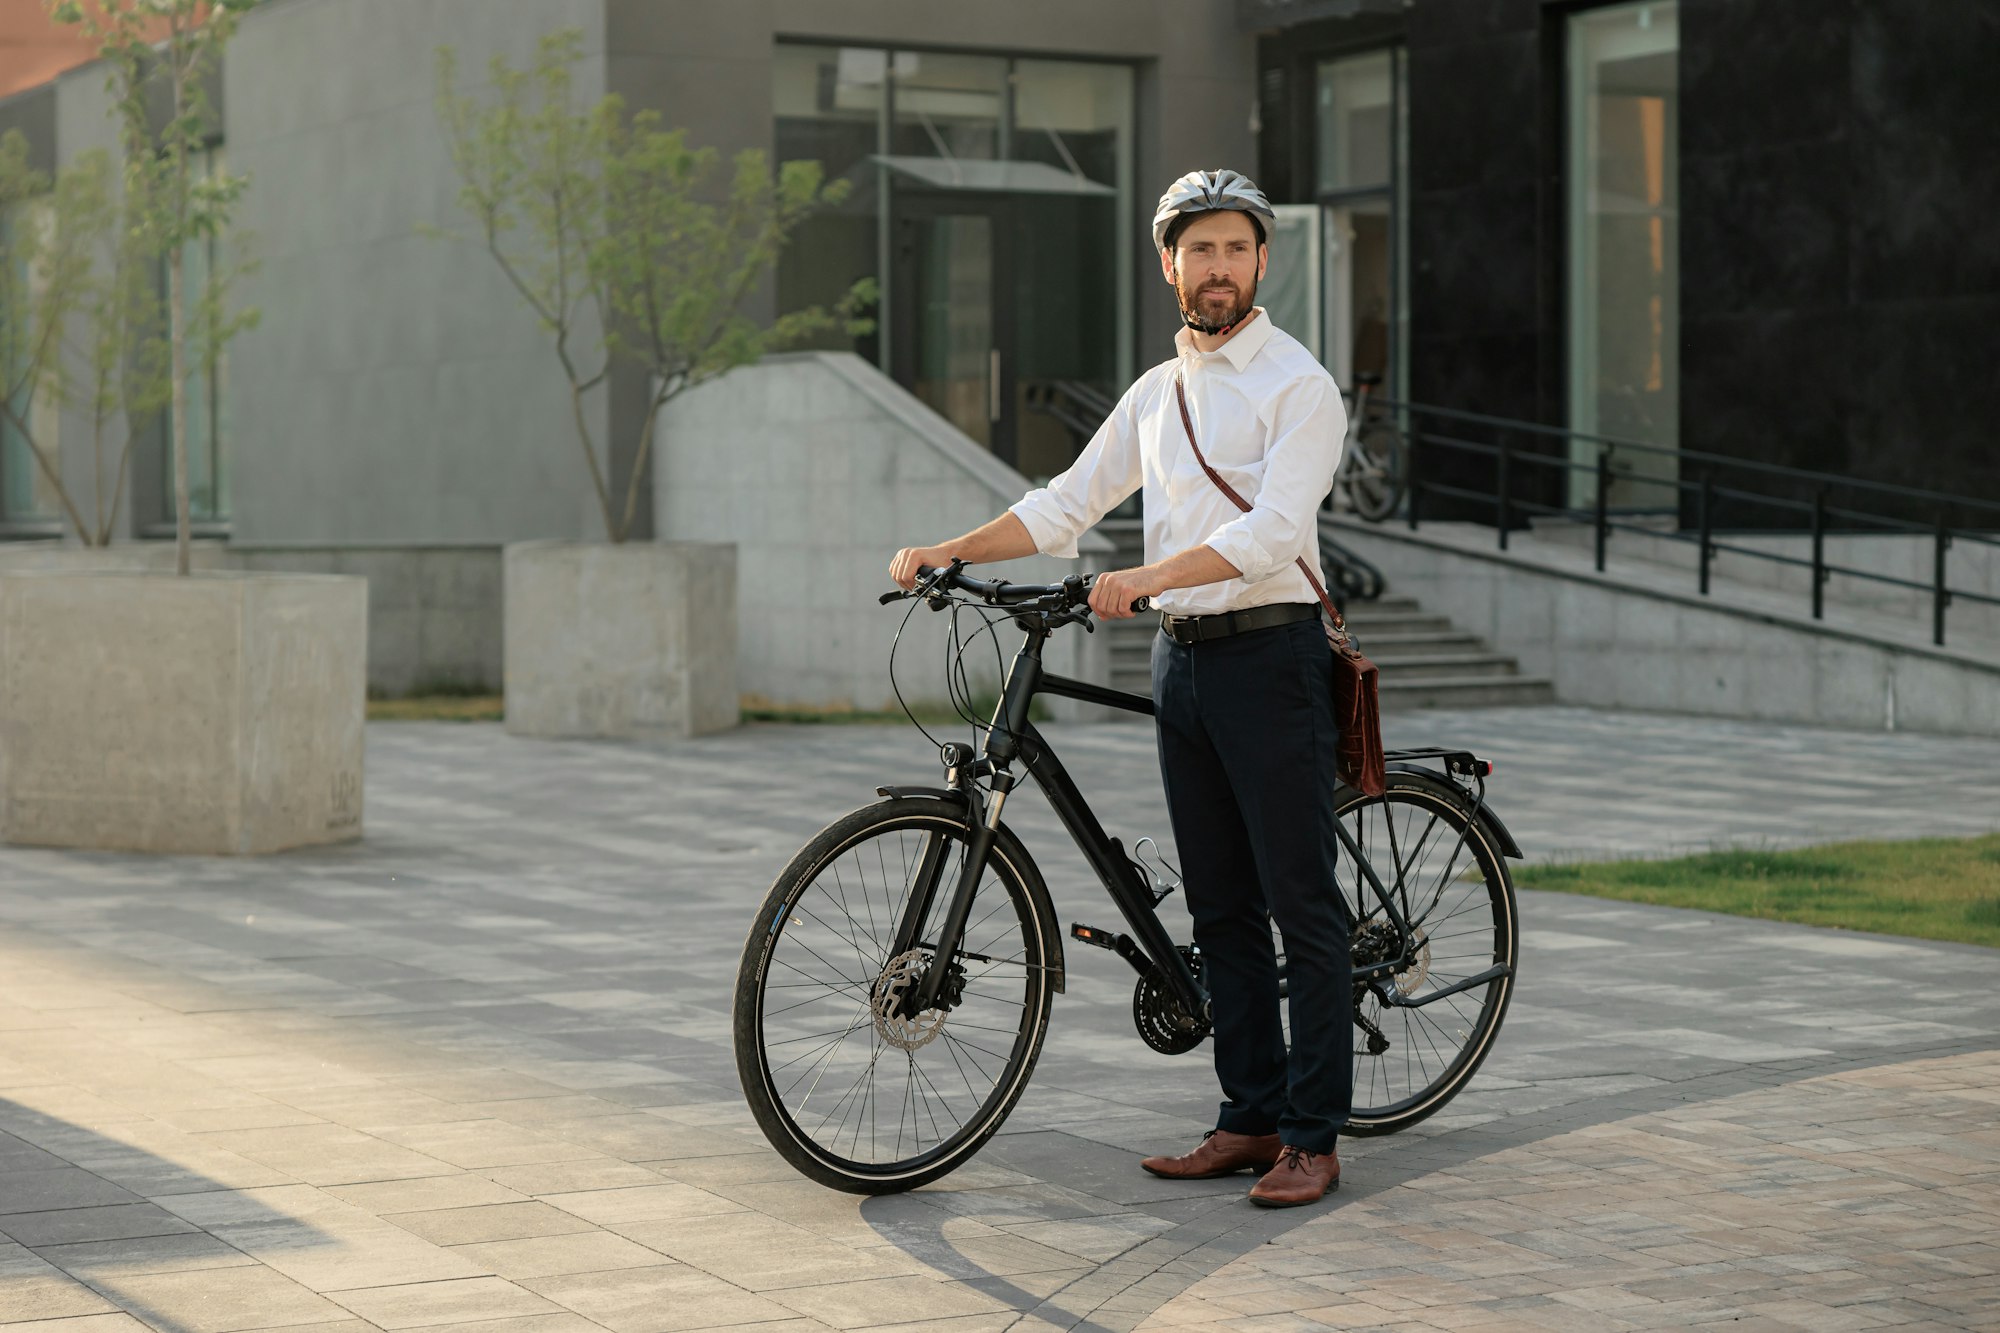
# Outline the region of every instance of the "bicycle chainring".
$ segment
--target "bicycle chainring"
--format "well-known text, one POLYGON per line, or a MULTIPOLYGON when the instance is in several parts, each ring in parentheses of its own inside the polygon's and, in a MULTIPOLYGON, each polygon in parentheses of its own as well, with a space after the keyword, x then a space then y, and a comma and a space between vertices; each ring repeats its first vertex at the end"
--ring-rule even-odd
MULTIPOLYGON (((911 1053, 930 1043, 941 1032, 950 1004, 953 978, 947 977, 946 993, 940 996, 945 1006, 913 1014, 906 1013, 906 996, 921 983, 929 969, 931 955, 923 949, 913 949, 891 960, 876 979, 870 1005, 875 1028, 885 1042, 896 1049, 911 1053)), ((958 969, 960 982, 957 989, 962 991, 962 969, 958 969)))
MULTIPOLYGON (((1164 975, 1156 966, 1141 976, 1135 987, 1133 1002, 1134 1023, 1143 1041, 1154 1051, 1171 1055, 1186 1053, 1195 1048, 1210 1034, 1212 1023, 1207 1015, 1190 1015, 1174 994, 1164 975)), ((1198 983, 1204 979, 1204 962, 1199 952, 1186 945, 1178 949, 1198 983)))

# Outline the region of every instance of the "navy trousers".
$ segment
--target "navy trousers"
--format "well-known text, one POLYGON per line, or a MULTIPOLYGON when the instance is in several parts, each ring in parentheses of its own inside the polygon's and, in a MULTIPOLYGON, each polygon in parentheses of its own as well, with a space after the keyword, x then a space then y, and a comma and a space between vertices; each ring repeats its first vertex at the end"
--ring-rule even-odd
POLYGON ((1187 646, 1158 634, 1151 655, 1160 761, 1196 942, 1203 954, 1214 1013, 1214 1064, 1223 1095, 1216 1127, 1233 1133, 1281 1135, 1285 1143, 1313 1152, 1330 1152, 1350 1110, 1353 1038, 1349 915, 1335 882, 1336 730, 1331 702, 1332 663, 1323 628, 1305 620, 1187 646), (1281 1017, 1271 920, 1283 934, 1292 1042, 1288 1057, 1281 1017))

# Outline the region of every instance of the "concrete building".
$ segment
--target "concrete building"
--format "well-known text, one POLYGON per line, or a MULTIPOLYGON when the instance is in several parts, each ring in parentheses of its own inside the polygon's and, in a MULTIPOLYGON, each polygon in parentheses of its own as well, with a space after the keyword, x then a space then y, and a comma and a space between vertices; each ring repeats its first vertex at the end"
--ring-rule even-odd
MULTIPOLYGON (((496 56, 521 66, 551 29, 580 30, 579 96, 615 92, 715 148, 813 159, 854 187, 844 206, 809 223, 753 305, 759 314, 832 299, 863 275, 883 285, 876 334, 815 349, 853 353, 1026 482, 1066 466, 1095 403, 1168 352, 1175 322, 1144 228, 1162 183, 1195 166, 1249 165, 1282 207, 1265 303, 1347 383, 1369 371, 1414 401, 1970 494, 2000 497, 2000 458, 1985 437, 2000 405, 1988 363, 2000 322, 1989 140, 2000 119, 2000 30, 1976 0, 1899 7, 1884 0, 1508 0, 731 0, 269 0, 246 20, 219 81, 216 161, 252 176, 240 221, 261 268, 241 289, 264 322, 233 346, 219 383, 197 387, 196 485, 201 526, 250 566, 368 572, 373 585, 376 682, 386 688, 498 680, 500 544, 602 533, 549 343, 479 244, 422 234, 467 229, 434 107, 436 49, 450 44, 470 77, 496 56)), ((86 66, 0 100, 0 129, 20 128, 48 164, 110 139, 99 72, 86 66)), ((591 428, 621 472, 638 446, 646 385, 622 372, 586 404, 591 428)), ((0 539, 57 530, 17 441, 0 440, 0 539)), ((167 458, 154 437, 138 448, 119 534, 158 536, 167 520, 167 458)), ((637 535, 675 537, 675 506, 641 488, 637 535)), ((900 448, 929 448, 898 407, 881 418, 900 448)), ((83 470, 81 432, 64 428, 64 453, 83 470)), ((687 462, 711 486, 719 459, 687 462)), ((1637 482, 1615 500, 1644 509, 1637 482)))
MULTIPOLYGON (((220 79, 217 160, 252 178, 239 221, 260 268, 240 289, 263 322, 232 347, 208 426, 212 458, 192 454, 201 524, 251 565, 369 571, 375 585, 378 683, 402 689, 443 676, 496 678, 498 546, 506 541, 602 535, 570 422, 566 387, 542 331, 479 244, 424 236, 424 229, 468 230, 434 108, 436 50, 449 44, 472 79, 496 56, 523 66, 543 33, 573 27, 584 36, 575 87, 583 99, 613 91, 717 149, 816 157, 857 187, 841 213, 815 220, 758 304, 761 313, 821 299, 874 269, 886 293, 866 356, 1002 459, 1046 476, 1068 461, 1070 434, 1027 404, 1060 379, 1114 393, 1140 364, 1165 354, 1173 328, 1167 295, 1141 237, 1155 183, 1199 163, 1248 162, 1256 144, 1243 80, 1253 43, 1219 0, 991 4, 800 0, 715 5, 644 0, 272 0, 245 20, 220 79)), ((51 163, 106 137, 98 69, 84 66, 0 103, 0 128, 22 128, 51 163)), ((638 446, 646 384, 622 371, 586 407, 620 471, 638 446)), ((42 536, 57 529, 16 441, 0 479, 0 536, 42 536)), ((164 452, 156 440, 138 449, 120 535, 156 535, 169 513, 164 452)), ((635 533, 663 536, 645 489, 635 533)), ((79 469, 78 431, 63 431, 65 452, 79 469)))

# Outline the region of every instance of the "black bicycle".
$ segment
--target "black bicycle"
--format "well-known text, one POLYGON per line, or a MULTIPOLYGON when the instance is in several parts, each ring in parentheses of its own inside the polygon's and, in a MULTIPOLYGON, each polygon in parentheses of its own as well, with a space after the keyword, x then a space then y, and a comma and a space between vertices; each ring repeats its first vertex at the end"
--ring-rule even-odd
MULTIPOLYGON (((1037 863, 1001 817, 1022 769, 1034 778, 1111 897, 1130 933, 1073 924, 1072 938, 1114 950, 1138 971, 1132 1015, 1145 1043, 1166 1054, 1192 1051, 1211 1031, 1200 951, 1172 941, 1156 910, 1174 887, 1109 836, 1029 715, 1040 693, 1151 715, 1152 699, 1046 673, 1041 650, 1059 627, 1090 623, 1087 577, 1038 586, 971 579, 956 565, 926 573, 912 594, 938 609, 970 606, 997 613, 1023 633, 981 745, 943 744, 944 785, 879 787, 880 800, 833 821, 797 853, 777 877, 749 933, 734 995, 734 1040, 741 1083, 756 1120, 774 1147, 804 1175, 833 1188, 872 1195, 912 1189, 963 1165, 997 1131, 1024 1091, 1040 1053, 1053 996, 1065 989, 1063 935, 1037 863)), ((1433 749, 1391 752, 1386 794, 1372 798, 1343 786, 1337 797, 1340 856, 1337 887, 1351 910, 1356 1047, 1351 1135, 1394 1133, 1433 1115, 1464 1087, 1491 1048, 1511 997, 1518 952, 1516 897, 1506 860, 1522 854, 1483 796, 1490 764, 1465 751, 1433 749)))

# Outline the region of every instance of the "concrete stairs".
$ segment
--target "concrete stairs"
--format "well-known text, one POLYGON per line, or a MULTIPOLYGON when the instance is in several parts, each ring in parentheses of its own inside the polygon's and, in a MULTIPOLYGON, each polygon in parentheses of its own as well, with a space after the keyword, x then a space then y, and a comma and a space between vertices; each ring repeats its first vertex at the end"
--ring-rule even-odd
MULTIPOLYGON (((1553 690, 1548 678, 1522 675, 1515 657, 1493 651, 1483 640, 1454 626, 1447 617, 1428 613, 1409 597, 1385 596, 1373 602, 1357 602, 1346 609, 1347 622, 1361 648, 1381 668, 1381 697, 1384 710, 1407 711, 1431 708, 1459 708, 1553 702, 1553 690)), ((1097 632, 1108 635, 1112 687, 1142 693, 1150 692, 1150 653, 1157 622, 1144 616, 1102 627, 1097 632)), ((1143 528, 1137 520, 1107 520, 1098 529, 1118 546, 1118 568, 1143 562, 1143 528)))

